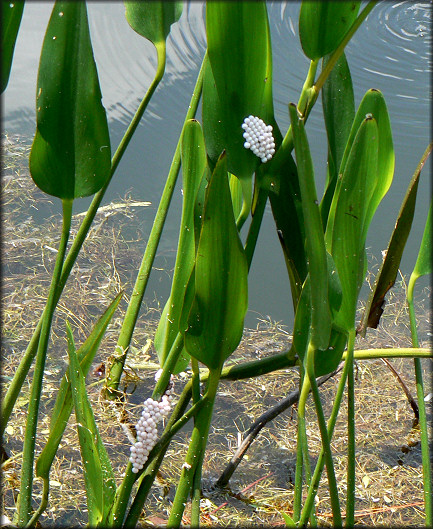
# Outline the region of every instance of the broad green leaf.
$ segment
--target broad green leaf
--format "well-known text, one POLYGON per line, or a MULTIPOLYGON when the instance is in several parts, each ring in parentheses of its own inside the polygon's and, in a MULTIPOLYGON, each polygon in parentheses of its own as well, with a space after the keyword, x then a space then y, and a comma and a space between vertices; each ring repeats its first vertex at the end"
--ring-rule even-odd
MULTIPOLYGON (((304 283, 295 315, 294 329, 293 334, 293 345, 296 353, 303 362, 309 341, 312 328, 311 317, 311 291, 310 276, 308 275, 304 283)), ((340 361, 347 341, 346 333, 332 323, 329 341, 326 348, 316 350, 315 355, 315 373, 317 377, 328 373, 334 370, 340 361)), ((332 257, 327 253, 327 276, 330 308, 333 316, 337 314, 341 306, 342 298, 342 289, 337 271, 332 257)))
POLYGON ((116 488, 115 478, 108 455, 101 439, 87 394, 84 375, 79 363, 71 329, 67 321, 69 368, 69 375, 71 383, 79 439, 84 472, 87 501, 89 526, 95 527, 99 526, 106 527, 113 504, 116 488))
POLYGON ((211 369, 216 369, 222 366, 223 362, 236 348, 242 336, 244 319, 248 302, 248 268, 245 253, 236 227, 228 180, 226 155, 223 153, 218 161, 209 184, 203 215, 203 223, 197 253, 194 276, 195 292, 194 298, 188 318, 188 326, 185 332, 185 346, 188 353, 211 369))
MULTIPOLYGON (((36 475, 42 478, 47 479, 54 458, 70 416, 73 406, 71 385, 66 373, 61 380, 57 397, 50 419, 50 432, 49 437, 45 446, 36 462, 36 475)), ((124 293, 120 292, 97 322, 89 336, 77 352, 82 372, 86 377, 107 328, 124 293)))
MULTIPOLYGON (((331 203, 337 180, 338 172, 355 115, 354 92, 349 68, 344 52, 335 65, 322 89, 322 100, 324 117, 328 141, 328 172, 326 186, 326 190, 321 202, 320 207, 323 225, 326 226, 329 209, 331 203)), ((323 59, 323 68, 329 59, 329 55, 323 59)))
POLYGON ((310 280, 314 287, 311 292, 311 343, 317 349, 324 349, 328 346, 331 328, 331 314, 329 304, 327 268, 327 260, 325 246, 324 235, 315 187, 314 170, 303 120, 298 117, 297 110, 295 104, 290 104, 289 108, 299 180, 301 194, 305 233, 305 243, 310 280))
POLYGON ((101 189, 110 175, 111 163, 110 141, 105 110, 101 102, 101 93, 90 38, 86 7, 83 2, 65 2, 56 2, 45 34, 39 66, 37 85, 36 114, 37 127, 30 156, 30 169, 32 177, 38 187, 47 193, 62 199, 72 199, 91 195, 101 189))
POLYGON ((1 84, 1 93, 5 90, 8 84, 16 41, 22 17, 24 6, 24 1, 2 1, 2 61, 1 84))
POLYGON ((342 176, 338 194, 334 194, 331 210, 334 218, 329 218, 325 236, 328 252, 332 255, 341 283, 343 295, 342 306, 335 320, 336 324, 347 330, 353 326, 354 322, 358 295, 364 270, 365 238, 368 227, 368 221, 369 199, 378 179, 382 176, 378 171, 378 127, 374 118, 368 115, 364 120, 357 133, 347 160, 342 176))
POLYGON ((227 153, 228 170, 241 180, 244 199, 247 205, 251 206, 252 186, 251 182, 253 173, 261 162, 252 152, 243 147, 244 142, 242 125, 244 118, 251 114, 260 117, 268 124, 273 124, 272 77, 272 61, 270 35, 267 11, 265 2, 237 2, 223 1, 221 2, 207 2, 206 7, 206 25, 209 63, 211 68, 205 74, 203 90, 203 114, 206 145, 212 164, 216 163, 217 158, 224 148, 227 153))
POLYGON ((357 1, 337 1, 303 0, 301 6, 299 18, 299 31, 301 43, 304 53, 311 59, 318 59, 334 51, 341 42, 355 20, 359 10, 361 2, 357 1))
POLYGON ((316 377, 325 375, 335 370, 341 361, 347 342, 347 334, 344 330, 333 324, 329 344, 326 350, 319 350, 315 352, 315 373, 316 377))
POLYGON ((128 22, 133 30, 153 43, 157 48, 161 45, 165 47, 165 42, 170 32, 171 25, 180 19, 183 7, 183 2, 165 1, 125 1, 125 15, 128 22))
MULTIPOLYGON (((180 317, 184 302, 187 285, 194 266, 196 249, 194 222, 194 210, 200 185, 207 165, 206 154, 202 129, 200 123, 195 120, 190 120, 185 125, 181 141, 181 152, 183 183, 183 206, 180 227, 179 239, 173 278, 171 293, 163 312, 155 336, 154 344, 162 367, 179 330, 180 317)), ((187 354, 183 353, 175 369, 176 373, 184 370, 188 364, 189 358, 187 354)))
MULTIPOLYGON (((365 228, 367 229, 374 214, 380 202, 388 190, 392 182, 394 172, 395 158, 390 121, 385 101, 381 92, 375 89, 370 89, 366 93, 360 104, 354 119, 339 170, 340 175, 344 173, 346 164, 353 145, 354 140, 362 123, 363 123, 367 116, 372 116, 377 124, 378 130, 378 166, 375 175, 374 183, 368 188, 366 199, 368 206, 366 213, 365 228)), ((332 201, 328 222, 332 222, 330 228, 332 232, 332 223, 336 213, 331 209, 336 206, 337 201, 332 201)), ((335 193, 337 196, 342 183, 341 178, 337 183, 335 193)), ((366 232, 362 235, 366 236, 366 232)))
POLYGON ((424 275, 432 274, 432 205, 431 203, 429 210, 421 244, 416 263, 414 269, 413 274, 417 277, 424 275))
POLYGON ((291 517, 287 514, 283 512, 278 513, 284 518, 286 528, 293 528, 297 527, 297 525, 293 518, 291 517))
POLYGON ((400 265, 401 259, 412 225, 415 209, 419 179, 423 167, 427 159, 433 148, 433 143, 430 143, 423 155, 411 179, 399 212, 395 226, 388 244, 382 264, 379 271, 376 276, 373 288, 368 299, 360 325, 358 329, 358 333, 364 336, 368 327, 377 328, 383 311, 383 306, 387 292, 394 285, 400 265))
POLYGON ((239 179, 232 174, 230 176, 229 183, 230 191, 232 199, 234 214, 235 218, 237 219, 241 211, 242 207, 242 188, 239 179))
POLYGON ((269 198, 280 242, 283 252, 289 276, 294 310, 296 310, 302 287, 307 275, 307 259, 304 246, 305 232, 298 175, 296 165, 290 154, 283 164, 278 168, 279 174, 275 175, 278 183, 269 193, 269 198))

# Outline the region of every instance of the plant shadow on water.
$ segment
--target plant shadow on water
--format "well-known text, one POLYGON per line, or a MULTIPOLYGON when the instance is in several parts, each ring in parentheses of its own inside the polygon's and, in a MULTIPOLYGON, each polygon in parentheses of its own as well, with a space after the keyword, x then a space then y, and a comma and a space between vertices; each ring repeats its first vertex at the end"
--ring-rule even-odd
MULTIPOLYGON (((239 445, 245 432, 259 416, 297 388, 298 376, 293 368, 243 381, 222 381, 216 402, 203 474, 202 521, 204 525, 230 526, 252 524, 283 525, 279 511, 289 512, 292 504, 296 446, 296 407, 290 408, 264 427, 244 456, 227 489, 214 490, 213 485, 239 445)), ((357 523, 418 526, 422 523, 422 470, 418 431, 412 429, 413 413, 401 387, 382 361, 359 362, 356 379, 357 471, 357 523)), ((16 138, 3 138, 3 254, 2 266, 3 294, 2 381, 10 380, 43 308, 58 237, 57 222, 50 217, 42 224, 33 222, 32 209, 42 202, 48 207, 51 200, 35 187, 25 167, 29 145, 16 138)), ((66 343, 62 328, 65 317, 71 321, 78 344, 88 335, 90 322, 97 317, 119 291, 130 289, 144 244, 134 216, 133 200, 129 197, 100 213, 66 288, 67 307, 61 300, 53 326, 53 340, 43 391, 42 423, 37 441, 37 452, 43 447, 48 431, 48 413, 54 402, 58 381, 67 364, 66 343)), ((113 353, 127 300, 122 300, 118 313, 109 327, 89 376, 89 397, 94 404, 96 420, 116 474, 120 475, 129 456, 128 424, 135 424, 141 411, 141 403, 152 391, 158 360, 151 344, 162 309, 157 300, 144 306, 134 336, 123 381, 128 397, 125 401, 126 422, 117 409, 102 400, 100 390, 105 366, 113 353)), ((52 469, 51 502, 43 526, 78 525, 79 513, 86 509, 79 445, 72 416, 52 469)), ((187 448, 189 425, 174 438, 142 516, 144 525, 165 521, 187 448)), ((366 338, 358 340, 357 348, 403 346, 410 343, 405 296, 403 279, 389 294, 387 306, 379 329, 369 331, 366 338)), ((18 463, 29 392, 26 385, 6 431, 6 449, 10 457, 3 467, 3 513, 14 510, 20 468, 18 463)), ((289 345, 292 338, 282 325, 265 318, 258 321, 257 329, 247 329, 238 350, 230 361, 236 363, 264 357, 289 345)), ((335 468, 340 492, 346 492, 346 420, 338 419, 332 444, 335 451, 335 468)), ((428 346, 431 339, 430 288, 425 288, 418 296, 418 310, 420 315, 420 346, 428 346)), ((306 417, 311 446, 311 463, 315 463, 321 445, 313 405, 309 400, 306 417)), ((325 526, 332 519, 326 482, 324 478, 317 495, 318 518, 325 526)), ((415 392, 412 362, 401 359, 392 363, 410 389, 415 392)), ((329 412, 338 381, 338 375, 319 388, 324 400, 325 415, 329 412)), ((422 362, 426 375, 431 369, 431 360, 422 362)), ((431 400, 427 407, 428 419, 432 423, 431 400)), ((36 479, 35 499, 40 493, 40 483, 36 479)), ((431 381, 427 375, 426 392, 431 391, 431 381)), ((169 278, 170 271, 153 270, 169 278)), ((339 416, 346 415, 344 403, 339 416)))

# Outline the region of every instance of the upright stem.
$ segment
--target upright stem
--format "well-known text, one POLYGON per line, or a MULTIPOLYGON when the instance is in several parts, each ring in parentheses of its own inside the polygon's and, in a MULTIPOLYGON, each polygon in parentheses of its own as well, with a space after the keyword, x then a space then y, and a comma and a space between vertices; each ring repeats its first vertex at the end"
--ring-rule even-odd
POLYGON ((73 200, 62 200, 63 211, 63 218, 62 233, 45 310, 42 324, 40 340, 39 341, 28 410, 24 442, 21 481, 17 512, 17 521, 19 526, 24 526, 29 521, 31 510, 32 491, 37 423, 44 371, 51 326, 56 303, 56 291, 59 281, 70 231, 73 200))
POLYGON ((203 462, 202 455, 206 445, 212 416, 212 411, 220 377, 221 368, 215 370, 211 370, 209 375, 208 386, 205 396, 207 400, 206 404, 201 408, 197 415, 188 450, 174 499, 172 508, 168 522, 168 527, 173 528, 179 527, 189 494, 191 492, 193 477, 199 464, 203 462))
MULTIPOLYGON (((159 66, 154 79, 136 112, 112 158, 110 175, 106 183, 94 197, 84 218, 63 264, 61 275, 55 294, 55 304, 57 304, 72 269, 102 200, 120 161, 143 115, 145 110, 163 75, 164 69, 159 66)), ((45 312, 39 320, 29 344, 13 378, 2 403, 2 413, 0 429, 2 436, 20 391, 37 351, 45 312)))
MULTIPOLYGON (((414 358, 414 364, 415 370, 417 395, 419 414, 419 422, 421 433, 421 449, 423 472, 424 498, 425 506, 425 523, 426 527, 431 527, 433 523, 432 492, 432 466, 429 447, 428 430, 424 397, 424 389, 423 382, 422 367, 420 358, 414 358)), ((409 313, 412 341, 413 347, 419 347, 416 319, 413 301, 414 287, 418 275, 412 274, 409 281, 407 293, 407 301, 409 309, 409 313)))
POLYGON ((333 522, 334 526, 342 526, 341 512, 336 479, 329 436, 328 434, 327 427, 319 392, 314 370, 314 348, 310 345, 307 354, 307 372, 309 377, 318 420, 322 443, 322 449, 324 453, 327 471, 330 496, 333 515, 333 522))
POLYGON ((307 442, 305 422, 305 410, 306 402, 310 389, 309 379, 301 365, 300 394, 298 405, 298 416, 297 439, 297 452, 295 478, 295 489, 293 509, 293 517, 296 523, 299 519, 302 503, 303 481, 303 471, 306 460, 305 454, 308 453, 308 447, 304 448, 307 442))
POLYGON ((353 355, 355 338, 355 329, 353 326, 349 331, 346 364, 348 365, 348 441, 347 464, 347 491, 346 516, 345 527, 354 527, 355 507, 355 474, 356 470, 355 459, 356 452, 355 435, 355 409, 354 376, 353 363, 354 359, 353 355))
MULTIPOLYGON (((180 168, 180 158, 182 129, 162 195, 143 257, 120 333, 116 348, 117 355, 110 369, 106 379, 106 396, 111 399, 116 397, 120 380, 127 354, 138 317, 141 305, 163 229, 180 168)), ((205 54, 186 116, 183 127, 187 121, 195 116, 201 94, 204 65, 208 54, 205 54)))

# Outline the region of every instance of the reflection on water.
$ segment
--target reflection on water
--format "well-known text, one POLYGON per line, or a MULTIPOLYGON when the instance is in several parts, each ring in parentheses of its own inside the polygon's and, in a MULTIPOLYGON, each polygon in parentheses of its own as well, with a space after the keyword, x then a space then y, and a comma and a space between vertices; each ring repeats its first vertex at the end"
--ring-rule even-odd
MULTIPOLYGON (((357 106, 365 91, 374 87, 383 91, 389 109, 396 152, 396 170, 394 183, 374 219, 367 243, 372 254, 378 255, 385 248, 409 180, 427 144, 430 132, 431 3, 379 2, 349 44, 346 51, 352 74, 357 106)), ((106 201, 116 200, 128 191, 135 201, 152 201, 153 206, 140 213, 144 227, 143 236, 147 237, 181 128, 185 113, 206 46, 204 2, 187 2, 180 20, 174 27, 167 43, 167 62, 166 73, 149 106, 106 195, 106 201)), ((156 53, 153 45, 134 32, 125 21, 123 2, 89 2, 88 7, 90 28, 105 106, 108 114, 113 148, 117 145, 156 72, 156 53)), ((3 97, 3 126, 8 132, 31 138, 34 132, 34 107, 37 65, 44 32, 53 3, 29 3, 25 7, 9 85, 3 97)), ((308 61, 300 48, 297 24, 300 2, 268 2, 273 51, 274 103, 277 123, 284 134, 289 126, 287 103, 297 100, 308 69, 308 61)), ((269 208, 266 213, 250 276, 250 309, 279 320, 291 320, 291 307, 284 263, 269 208)), ((325 177, 326 149, 320 97, 309 118, 308 131, 320 195, 325 177)), ((429 203, 428 178, 421 179, 413 230, 402 263, 403 273, 410 273, 415 261, 429 203)), ((165 255, 172 255, 177 239, 181 202, 180 189, 176 189, 173 201, 173 210, 169 215, 163 237, 165 255)), ((82 211, 90 201, 77 200, 77 209, 82 211)), ((150 291, 159 290, 159 286, 150 284, 150 291)), ((429 162, 423 171, 428 174, 429 162)))

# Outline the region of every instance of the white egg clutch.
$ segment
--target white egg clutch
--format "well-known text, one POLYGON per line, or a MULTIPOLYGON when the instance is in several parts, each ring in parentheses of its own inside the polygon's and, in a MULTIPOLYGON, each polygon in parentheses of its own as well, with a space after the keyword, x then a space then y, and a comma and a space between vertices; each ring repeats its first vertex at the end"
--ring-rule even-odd
POLYGON ((262 163, 265 163, 271 159, 275 152, 275 142, 272 133, 273 127, 270 125, 266 125, 263 120, 255 116, 250 115, 244 119, 242 126, 244 130, 243 136, 245 139, 244 147, 251 150, 255 155, 261 159, 262 163))
POLYGON ((150 452, 156 443, 158 436, 158 423, 164 418, 168 416, 172 407, 171 403, 172 399, 171 390, 172 383, 170 382, 169 387, 162 397, 161 401, 157 401, 149 398, 144 402, 141 417, 136 426, 137 437, 135 442, 130 449, 130 461, 132 465, 132 472, 137 473, 143 468, 148 458, 150 452))

